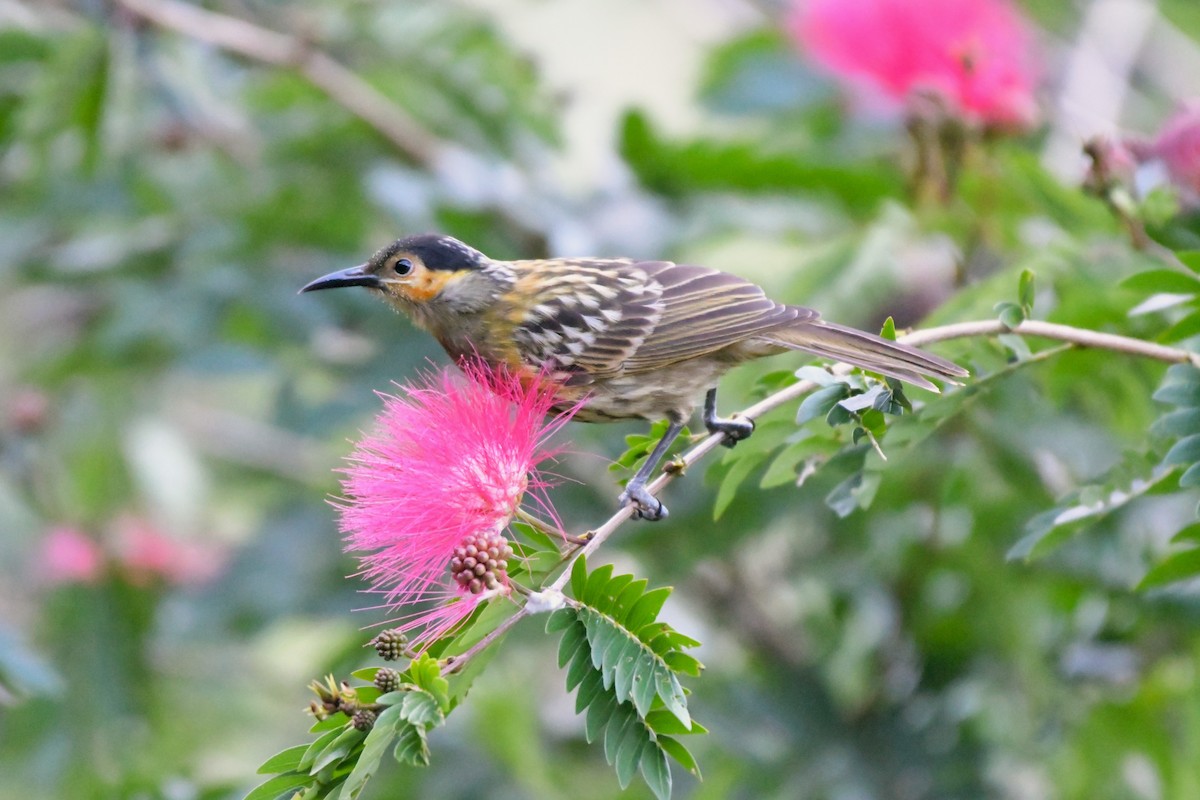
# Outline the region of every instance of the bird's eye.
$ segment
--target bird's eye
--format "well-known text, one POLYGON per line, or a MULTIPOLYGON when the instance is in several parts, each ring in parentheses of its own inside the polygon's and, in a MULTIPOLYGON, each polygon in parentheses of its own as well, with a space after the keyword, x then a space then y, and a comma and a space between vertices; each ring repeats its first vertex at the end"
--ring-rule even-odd
POLYGON ((410 274, 413 270, 413 264, 409 259, 401 258, 396 261, 394 265, 394 269, 397 275, 404 276, 410 274))

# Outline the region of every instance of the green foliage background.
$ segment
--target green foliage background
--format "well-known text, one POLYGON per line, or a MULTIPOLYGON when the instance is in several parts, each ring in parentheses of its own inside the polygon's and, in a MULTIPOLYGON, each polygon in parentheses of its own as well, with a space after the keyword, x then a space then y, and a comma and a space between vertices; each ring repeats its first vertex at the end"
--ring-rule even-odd
MULTIPOLYGON (((437 2, 213 2, 210 8, 312 41, 404 109, 438 146, 436 159, 402 149, 287 67, 265 65, 146 22, 118 2, 0 3, 0 560, 0 798, 240 798, 262 760, 299 740, 311 677, 365 666, 362 629, 381 619, 358 592, 325 498, 338 490, 334 468, 380 404, 374 394, 441 357, 431 342, 367 297, 350 291, 297 297, 307 279, 358 261, 399 234, 436 228, 500 257, 535 256, 585 243, 599 254, 685 259, 737 272, 841 322, 876 328, 890 313, 900 326, 992 318, 997 302, 1017 302, 1021 272, 1036 273, 1033 316, 1075 326, 1189 344, 1197 300, 1131 316, 1148 295, 1180 291, 1181 274, 1120 281, 1163 265, 1135 248, 1102 202, 1050 175, 1040 161, 1041 136, 995 142, 972 152, 948 204, 913 203, 905 178, 903 129, 850 115, 836 88, 799 61, 769 14, 746 8, 747 25, 707 49, 700 85, 678 86, 696 115, 688 133, 653 109, 629 106, 611 128, 593 132, 617 151, 602 189, 571 187, 552 166, 564 146, 561 87, 499 25, 506 10, 437 2), (71 523, 111 548, 120 519, 132 513, 182 540, 217 543, 226 554, 214 579, 195 585, 136 580, 113 565, 97 585, 50 586, 40 575, 39 546, 50 527, 71 523)), ((675 591, 663 616, 703 644, 688 706, 711 733, 688 740, 705 780, 675 771, 676 796, 698 798, 1192 798, 1200 796, 1200 697, 1195 494, 1178 480, 1200 452, 1171 448, 1196 433, 1196 375, 1113 353, 1076 351, 1024 361, 1044 344, 1008 339, 941 346, 981 380, 924 416, 896 420, 884 441, 887 467, 818 417, 797 429, 794 406, 767 417, 754 438, 668 489, 669 522, 625 527, 600 555, 675 591), (812 456, 830 456, 799 487, 798 472, 812 456), (1100 510, 1066 526, 1060 514, 1076 506, 1100 510)), ((385 764, 363 797, 612 797, 620 791, 600 749, 589 747, 557 663, 557 641, 532 621, 510 635, 444 728, 432 732, 429 768, 385 764)), ((640 426, 573 427, 554 498, 567 525, 582 532, 609 516, 618 487, 606 467, 640 426)), ((1049 40, 1051 86, 1081 22, 1079 3, 1028 3, 1049 40)), ((732 374, 721 397, 730 409, 788 378, 800 361, 781 359, 732 374)), ((1153 129, 1172 101, 1134 76, 1128 123, 1153 129)), ((1200 38, 1200 17, 1189 0, 1171 0, 1156 12, 1186 37, 1200 38)), ((1196 247, 1195 225, 1167 214, 1148 220, 1170 247, 1196 247)), ((578 24, 628 8, 578 7, 578 24)))

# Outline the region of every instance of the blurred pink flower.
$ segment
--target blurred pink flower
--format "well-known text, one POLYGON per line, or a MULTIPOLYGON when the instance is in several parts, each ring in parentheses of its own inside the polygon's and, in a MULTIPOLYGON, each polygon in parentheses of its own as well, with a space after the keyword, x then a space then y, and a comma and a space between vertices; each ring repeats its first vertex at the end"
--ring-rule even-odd
POLYGON ((1037 111, 1034 94, 1037 77, 1032 50, 1032 36, 1027 23, 1007 0, 797 0, 789 21, 790 34, 807 54, 836 76, 864 86, 895 102, 910 103, 930 93, 945 103, 949 112, 969 122, 995 126, 1028 127, 1036 121, 1037 111))
POLYGON ((541 379, 519 380, 507 374, 492 374, 483 366, 464 364, 465 380, 448 369, 424 377, 418 385, 401 386, 399 396, 386 396, 374 432, 362 439, 349 457, 343 487, 348 499, 338 505, 348 550, 359 553, 363 575, 394 611, 415 603, 421 606, 396 620, 404 631, 420 630, 415 642, 428 644, 450 630, 485 600, 508 591, 501 534, 526 496, 552 517, 554 513, 544 495, 546 484, 536 467, 555 454, 545 448, 546 439, 570 418, 572 411, 544 420, 554 404, 554 386, 541 379), (499 566, 474 586, 462 572, 464 559, 477 556, 470 548, 484 551, 480 564, 490 558, 499 566), (498 553, 485 555, 490 546, 498 553))
POLYGON ((1167 122, 1149 145, 1138 146, 1136 142, 1127 143, 1139 160, 1144 162, 1161 160, 1172 183, 1182 190, 1187 205, 1195 205, 1195 201, 1200 198, 1200 104, 1194 104, 1180 110, 1167 122))
POLYGON ((104 557, 100 547, 92 538, 77 528, 65 524, 50 529, 40 543, 39 566, 44 579, 51 584, 90 584, 98 581, 104 569, 104 557))
POLYGON ((190 540, 166 534, 148 520, 136 515, 125 515, 118 519, 116 525, 116 542, 117 560, 124 569, 130 582, 143 585, 159 580, 170 584, 193 585, 212 580, 220 571, 225 561, 223 549, 212 544, 190 540))

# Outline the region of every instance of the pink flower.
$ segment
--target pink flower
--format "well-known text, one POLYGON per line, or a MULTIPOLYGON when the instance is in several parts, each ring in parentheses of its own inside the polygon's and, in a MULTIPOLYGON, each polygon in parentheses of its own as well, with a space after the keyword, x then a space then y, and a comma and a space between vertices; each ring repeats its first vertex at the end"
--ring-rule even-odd
POLYGON ((1007 0, 798 0, 788 24, 793 38, 817 63, 839 77, 873 90, 893 102, 910 103, 923 94, 932 94, 946 104, 948 111, 971 123, 999 126, 1027 127, 1037 119, 1034 95, 1037 74, 1032 60, 1031 35, 1026 22, 1007 0))
POLYGON ((506 373, 494 374, 481 365, 464 364, 465 380, 448 369, 425 377, 418 385, 401 387, 399 396, 383 396, 384 406, 373 433, 362 438, 349 457, 343 487, 348 499, 338 505, 348 550, 359 553, 363 574, 371 583, 371 591, 383 594, 385 605, 393 609, 421 604, 397 620, 403 630, 420 630, 415 643, 428 644, 453 628, 483 601, 510 591, 504 565, 507 555, 502 533, 524 498, 529 497, 553 518, 553 512, 543 494, 547 484, 535 468, 554 454, 545 448, 546 439, 569 419, 572 412, 561 413, 548 423, 544 419, 554 404, 554 386, 540 378, 520 380, 506 373))
POLYGON ((1200 105, 1192 105, 1181 110, 1170 119, 1150 144, 1139 151, 1134 142, 1134 152, 1144 161, 1161 160, 1171 181, 1182 191, 1183 199, 1187 205, 1194 206, 1200 198, 1200 105))
POLYGON ((91 584, 98 581, 104 568, 104 556, 99 546, 93 539, 77 528, 65 524, 50 529, 41 543, 39 558, 40 571, 49 584, 91 584))
POLYGON ((134 515, 126 515, 117 520, 117 559, 133 584, 144 585, 160 579, 170 584, 185 585, 200 584, 212 579, 219 573, 224 563, 224 553, 215 545, 185 539, 167 534, 145 519, 134 515))

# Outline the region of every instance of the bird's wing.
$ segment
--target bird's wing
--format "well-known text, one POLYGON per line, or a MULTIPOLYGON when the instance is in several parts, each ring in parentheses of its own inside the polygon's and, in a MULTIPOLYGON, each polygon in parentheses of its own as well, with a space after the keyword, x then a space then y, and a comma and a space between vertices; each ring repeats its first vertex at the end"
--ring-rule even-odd
POLYGON ((662 303, 662 312, 651 335, 625 360, 624 367, 625 374, 650 372, 673 363, 709 354, 779 326, 805 319, 816 319, 819 315, 814 310, 778 303, 765 296, 760 287, 734 275, 703 267, 662 262, 637 263, 658 286, 662 303))
POLYGON ((776 303, 765 296, 758 286, 732 275, 707 268, 664 262, 633 262, 625 260, 582 259, 526 262, 513 288, 514 305, 521 315, 513 334, 527 361, 572 371, 574 383, 586 383, 591 379, 650 372, 676 362, 711 353, 782 324, 817 317, 816 311, 776 303), (516 298, 537 296, 540 301, 531 307, 517 303, 516 298))
POLYGON ((513 289, 501 299, 512 311, 513 337, 525 363, 571 374, 572 384, 587 384, 593 379, 620 375, 624 362, 635 353, 653 332, 663 312, 660 290, 645 269, 627 260, 593 259, 559 259, 521 262, 513 289))

